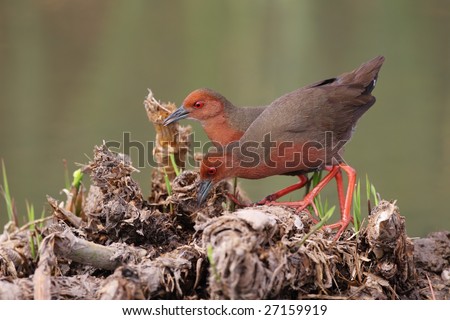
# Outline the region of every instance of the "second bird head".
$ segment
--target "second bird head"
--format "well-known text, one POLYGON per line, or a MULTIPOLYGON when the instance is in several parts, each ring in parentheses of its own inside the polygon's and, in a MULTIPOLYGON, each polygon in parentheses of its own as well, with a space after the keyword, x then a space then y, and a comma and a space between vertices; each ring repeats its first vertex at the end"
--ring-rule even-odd
POLYGON ((231 162, 231 157, 226 154, 224 155, 207 153, 204 157, 201 163, 200 168, 200 180, 198 188, 197 198, 197 202, 198 206, 202 205, 207 198, 213 186, 217 183, 225 179, 233 176, 233 166, 231 162))
POLYGON ((204 89, 198 89, 190 93, 185 99, 182 105, 165 119, 163 123, 165 126, 185 118, 196 119, 200 121, 209 119, 218 115, 223 114, 224 107, 228 102, 225 97, 210 89, 202 88, 204 89))

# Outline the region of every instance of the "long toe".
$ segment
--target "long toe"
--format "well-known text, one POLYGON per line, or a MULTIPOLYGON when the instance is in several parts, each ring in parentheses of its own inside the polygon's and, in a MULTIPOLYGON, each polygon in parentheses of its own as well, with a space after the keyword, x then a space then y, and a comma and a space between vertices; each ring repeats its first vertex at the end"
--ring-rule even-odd
POLYGON ((342 234, 346 229, 350 223, 352 221, 350 220, 342 220, 336 223, 324 226, 323 228, 334 229, 338 229, 338 230, 333 239, 335 241, 339 240, 339 239, 342 234))
POLYGON ((237 205, 241 207, 248 207, 253 205, 251 204, 247 204, 243 203, 234 195, 230 193, 226 193, 226 196, 233 202, 237 205))
POLYGON ((273 198, 275 198, 274 195, 271 195, 267 196, 263 199, 253 204, 256 205, 268 205, 274 202, 275 202, 276 199, 273 198))

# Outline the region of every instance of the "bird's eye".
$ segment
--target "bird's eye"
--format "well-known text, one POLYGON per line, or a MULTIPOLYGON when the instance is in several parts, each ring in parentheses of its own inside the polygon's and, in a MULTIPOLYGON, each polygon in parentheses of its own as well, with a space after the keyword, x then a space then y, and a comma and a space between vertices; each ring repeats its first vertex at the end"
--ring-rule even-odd
POLYGON ((207 172, 209 176, 210 175, 211 176, 216 174, 217 169, 213 167, 209 167, 211 168, 208 168, 207 172))
POLYGON ((204 106, 204 102, 202 101, 198 101, 194 103, 194 108, 200 109, 201 108, 204 106))

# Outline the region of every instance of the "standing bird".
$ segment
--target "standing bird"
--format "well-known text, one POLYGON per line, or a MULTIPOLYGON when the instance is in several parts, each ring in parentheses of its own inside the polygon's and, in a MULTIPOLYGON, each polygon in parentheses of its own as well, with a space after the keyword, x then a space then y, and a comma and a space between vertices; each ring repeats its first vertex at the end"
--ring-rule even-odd
MULTIPOLYGON (((384 61, 384 57, 379 56, 361 65, 358 69, 335 78, 322 81, 313 85, 298 89, 275 100, 254 120, 239 140, 231 143, 220 151, 207 154, 203 160, 200 168, 201 182, 198 195, 199 204, 205 200, 212 185, 226 178, 237 177, 252 179, 258 179, 274 175, 303 175, 312 171, 327 169, 330 173, 301 201, 276 203, 282 205, 295 206, 300 210, 312 205, 314 198, 332 178, 336 178, 341 212, 341 221, 329 227, 338 228, 337 239, 352 220, 350 212, 356 176, 355 170, 346 164, 342 158, 343 148, 352 135, 358 120, 375 102, 375 97, 371 93, 376 84, 378 73, 384 61), (341 168, 348 176, 348 188, 344 199, 341 168)), ((289 187, 279 192, 285 192, 289 187)))
MULTIPOLYGON (((203 88, 192 91, 184 100, 180 107, 164 120, 164 125, 168 125, 185 118, 199 120, 209 139, 215 144, 220 146, 224 146, 240 139, 252 123, 268 106, 246 107, 237 107, 222 95, 210 89, 203 88)), ((288 193, 303 187, 308 181, 305 175, 298 175, 300 181, 293 185, 268 196, 257 203, 262 205, 270 200, 275 200, 288 193)), ((320 81, 298 90, 303 90, 337 82, 346 74, 333 78, 320 81)))
MULTIPOLYGON (((202 88, 191 92, 185 99, 182 105, 163 121, 165 126, 185 118, 192 118, 200 121, 209 139, 216 145, 220 147, 239 140, 254 120, 265 110, 267 106, 249 107, 236 107, 222 95, 210 89, 202 88)), ((289 187, 267 196, 257 203, 262 204, 275 200, 288 193, 301 188, 308 182, 308 178, 304 175, 298 175, 300 181, 289 187)))

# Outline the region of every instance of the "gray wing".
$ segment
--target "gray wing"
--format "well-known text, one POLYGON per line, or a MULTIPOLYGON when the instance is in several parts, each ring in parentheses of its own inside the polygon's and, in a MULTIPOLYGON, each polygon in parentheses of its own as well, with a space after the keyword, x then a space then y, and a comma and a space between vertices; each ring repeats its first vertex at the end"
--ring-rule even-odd
POLYGON ((273 139, 280 141, 288 141, 302 137, 312 140, 321 140, 325 131, 332 131, 335 135, 337 139, 349 139, 353 128, 361 115, 375 102, 375 98, 370 95, 361 95, 361 90, 349 88, 346 86, 332 86, 334 87, 312 88, 304 88, 285 95, 276 100, 267 108, 261 114, 250 126, 241 139, 242 142, 249 141, 262 141, 265 134, 271 133, 273 139))
POLYGON ((348 140, 358 120, 375 102, 375 98, 370 94, 375 86, 379 71, 384 61, 384 57, 379 56, 363 64, 351 72, 345 73, 335 78, 327 79, 299 89, 285 95, 272 102, 250 126, 240 141, 262 141, 265 134, 270 132, 277 141, 286 141, 303 138, 312 139, 319 139, 319 136, 323 136, 323 132, 332 131, 336 140, 348 140))

